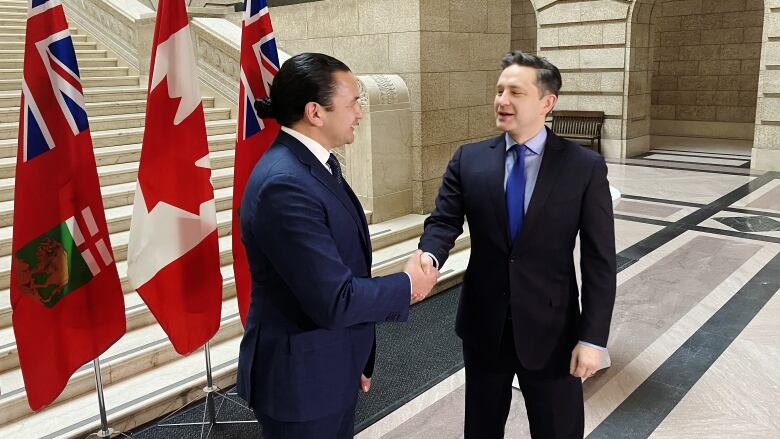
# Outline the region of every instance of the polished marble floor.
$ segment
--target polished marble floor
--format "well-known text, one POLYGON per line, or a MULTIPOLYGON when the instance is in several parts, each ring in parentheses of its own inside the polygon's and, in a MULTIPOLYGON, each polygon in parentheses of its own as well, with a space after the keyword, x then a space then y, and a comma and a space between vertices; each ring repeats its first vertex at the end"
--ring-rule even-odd
MULTIPOLYGON (((780 289, 780 173, 749 170, 749 144, 722 142, 705 149, 700 143, 665 137, 644 157, 609 163, 609 180, 624 196, 615 203, 618 288, 609 346, 612 365, 584 383, 587 438, 780 438, 780 295, 775 293, 780 289)), ((464 373, 459 371, 356 436, 361 439, 461 438, 464 410, 464 373)), ((530 437, 522 397, 515 391, 505 437, 521 439, 530 437)))

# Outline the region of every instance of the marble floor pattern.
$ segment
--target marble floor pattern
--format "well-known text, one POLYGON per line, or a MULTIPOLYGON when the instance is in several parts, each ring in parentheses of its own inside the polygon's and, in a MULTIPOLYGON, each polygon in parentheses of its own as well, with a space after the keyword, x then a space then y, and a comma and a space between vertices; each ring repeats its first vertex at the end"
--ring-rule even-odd
MULTIPOLYGON (((780 173, 736 169, 726 163, 749 161, 749 146, 724 142, 708 150, 690 139, 668 138, 659 143, 653 153, 666 156, 665 150, 674 150, 675 157, 711 155, 711 160, 672 163, 629 160, 609 163, 609 180, 624 196, 615 203, 618 288, 609 344, 612 365, 584 383, 587 438, 771 438, 780 436, 780 295, 775 293, 780 289, 780 173)), ((390 415, 357 435, 359 439, 463 438, 464 394, 462 370, 390 415)), ((522 395, 515 389, 505 438, 530 438, 522 395)))

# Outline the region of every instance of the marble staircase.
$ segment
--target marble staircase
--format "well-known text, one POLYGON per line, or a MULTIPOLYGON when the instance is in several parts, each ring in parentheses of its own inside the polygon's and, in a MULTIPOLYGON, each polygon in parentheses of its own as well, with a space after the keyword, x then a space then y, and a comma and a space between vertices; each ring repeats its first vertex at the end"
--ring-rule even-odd
MULTIPOLYGON (((125 296, 127 334, 100 357, 109 423, 115 430, 126 430, 154 419, 204 395, 202 389, 205 384, 205 363, 202 349, 186 357, 179 356, 172 348, 164 333, 138 295, 128 286, 126 255, 135 184, 142 139, 147 88, 138 75, 92 37, 75 28, 71 28, 79 63, 101 187, 112 244, 125 296)), ((83 437, 100 429, 91 362, 74 374, 63 393, 52 405, 35 414, 28 407, 14 338, 9 290, 13 223, 14 182, 26 9, 25 0, 0 0, 0 438, 43 437, 52 438, 83 437)), ((213 372, 216 385, 227 387, 235 382, 238 348, 242 333, 235 297, 230 231, 235 132, 235 109, 218 106, 216 96, 205 96, 203 100, 207 123, 213 180, 218 211, 219 247, 224 281, 221 327, 211 343, 213 372)), ((424 216, 412 214, 370 225, 374 256, 373 275, 383 275, 401 270, 409 254, 413 252, 422 231, 424 216)), ((439 292, 460 282, 468 260, 470 236, 467 229, 459 239, 437 286, 439 292)))

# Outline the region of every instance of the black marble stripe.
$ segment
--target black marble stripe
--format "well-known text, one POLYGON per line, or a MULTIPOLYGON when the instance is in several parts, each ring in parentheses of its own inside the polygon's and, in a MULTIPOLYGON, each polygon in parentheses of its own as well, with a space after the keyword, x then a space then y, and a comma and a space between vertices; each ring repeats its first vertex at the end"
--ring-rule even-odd
POLYGON ((642 196, 633 195, 627 194, 621 194, 621 198, 633 200, 654 202, 681 206, 690 207, 700 208, 706 206, 706 204, 691 202, 675 200, 659 198, 642 196))
POLYGON ((650 151, 655 151, 671 152, 690 153, 700 155, 711 156, 730 156, 726 158, 732 158, 750 160, 752 156, 748 155, 745 155, 730 153, 704 152, 706 151, 691 151, 672 149, 654 149, 650 151))
POLYGON ((780 218, 780 212, 761 211, 757 210, 748 209, 742 208, 730 208, 732 207, 724 209, 724 211, 747 214, 749 215, 764 216, 780 218))
MULTIPOLYGON (((674 166, 669 162, 663 165, 659 164, 647 163, 653 160, 647 160, 647 162, 630 162, 614 161, 608 160, 607 163, 614 164, 618 164, 626 166, 632 166, 652 168, 663 169, 679 170, 704 173, 724 175, 735 175, 740 176, 757 175, 750 172, 738 171, 742 168, 736 168, 732 167, 735 171, 723 170, 703 169, 699 169, 682 166, 674 166)), ((760 176, 761 171, 756 171, 760 176)), ((728 167, 723 167, 724 169, 728 169, 728 167)), ((715 165, 707 165, 710 166, 717 166, 715 165)))
POLYGON ((765 305, 780 287, 780 255, 777 255, 750 280, 632 393, 600 424, 588 435, 588 439, 647 438, 661 423, 765 305))
MULTIPOLYGON (((716 159, 728 160, 736 162, 743 162, 747 161, 749 168, 750 157, 717 157, 702 155, 697 154, 699 153, 689 153, 685 154, 666 150, 652 150, 647 152, 633 158, 644 158, 650 160, 661 160, 674 161, 670 159, 659 159, 649 158, 648 156, 657 154, 680 157, 687 157, 704 159, 709 160, 716 159)), ((728 164, 719 164, 703 162, 699 164, 722 166, 743 167, 744 163, 730 165, 728 164)))

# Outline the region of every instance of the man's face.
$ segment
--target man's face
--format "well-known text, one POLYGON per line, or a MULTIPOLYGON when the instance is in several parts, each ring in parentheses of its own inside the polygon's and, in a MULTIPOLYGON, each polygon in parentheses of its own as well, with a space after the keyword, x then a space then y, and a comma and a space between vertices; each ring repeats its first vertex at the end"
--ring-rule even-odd
POLYGON ((331 99, 331 110, 324 111, 322 115, 323 123, 322 130, 330 145, 323 145, 331 148, 354 142, 355 134, 355 128, 362 117, 362 109, 359 102, 359 91, 356 77, 350 72, 336 72, 333 76, 336 86, 331 99))
POLYGON ((534 68, 513 64, 503 70, 497 82, 494 103, 494 108, 496 115, 496 125, 499 130, 515 134, 528 134, 527 130, 539 130, 543 124, 547 114, 552 108, 556 99, 554 95, 549 94, 543 95, 537 84, 537 72, 534 68))

